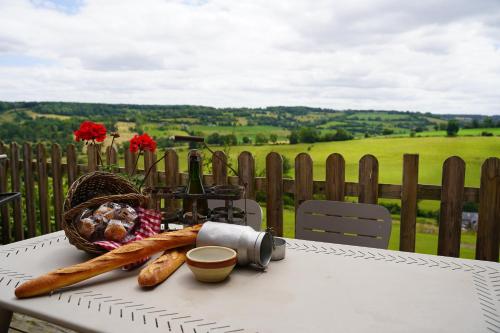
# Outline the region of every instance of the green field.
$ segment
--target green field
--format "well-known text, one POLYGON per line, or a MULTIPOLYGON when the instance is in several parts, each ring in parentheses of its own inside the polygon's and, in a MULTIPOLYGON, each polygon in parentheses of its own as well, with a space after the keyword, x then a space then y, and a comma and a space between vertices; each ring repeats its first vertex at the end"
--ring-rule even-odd
MULTIPOLYGON (((500 157, 500 137, 457 137, 453 138, 431 137, 423 137, 421 138, 373 138, 339 142, 329 142, 310 144, 282 145, 244 146, 231 147, 229 151, 230 158, 234 162, 238 154, 243 151, 250 151, 255 157, 257 173, 262 172, 265 166, 265 159, 267 154, 272 151, 278 152, 288 158, 292 164, 292 170, 286 175, 294 178, 293 161, 298 153, 307 152, 313 160, 314 178, 318 180, 324 179, 326 158, 332 153, 339 153, 344 156, 346 163, 346 180, 355 182, 358 178, 358 164, 361 157, 366 154, 373 154, 379 160, 379 183, 401 184, 402 178, 402 167, 403 157, 405 153, 419 154, 420 165, 419 170, 419 184, 441 184, 441 170, 443 163, 448 157, 456 155, 461 157, 466 163, 466 186, 478 186, 480 181, 480 168, 485 159, 489 157, 500 157)), ((187 170, 186 159, 187 149, 179 149, 181 170, 187 170)))
MULTIPOLYGON (((500 128, 473 128, 471 129, 460 129, 457 135, 460 136, 481 136, 481 133, 486 132, 492 133, 495 136, 500 136, 500 128)), ((445 136, 447 135, 446 131, 442 130, 443 131, 426 131, 418 133, 415 135, 424 137, 425 136, 445 136)))

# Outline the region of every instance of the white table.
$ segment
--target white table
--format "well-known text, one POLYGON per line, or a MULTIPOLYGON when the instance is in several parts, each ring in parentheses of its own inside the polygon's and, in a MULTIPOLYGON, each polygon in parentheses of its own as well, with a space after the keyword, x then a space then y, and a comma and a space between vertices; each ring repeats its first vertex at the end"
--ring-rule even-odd
POLYGON ((63 233, 59 232, 0 247, 0 306, 3 310, 4 323, 10 311, 20 312, 82 332, 178 332, 182 333, 281 332, 500 332, 500 264, 494 263, 296 240, 288 240, 287 257, 283 262, 273 262, 265 273, 246 268, 237 268, 227 281, 219 284, 199 284, 185 265, 161 285, 153 290, 141 290, 136 281, 137 271, 114 271, 57 292, 49 296, 20 300, 14 298, 14 289, 19 283, 58 267, 74 264, 88 258, 86 254, 69 245, 63 233))

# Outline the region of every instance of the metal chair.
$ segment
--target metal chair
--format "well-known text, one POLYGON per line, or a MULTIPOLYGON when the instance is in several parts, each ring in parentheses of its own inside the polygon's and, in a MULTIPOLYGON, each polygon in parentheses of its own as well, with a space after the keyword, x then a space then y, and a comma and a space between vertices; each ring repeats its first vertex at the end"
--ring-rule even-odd
MULTIPOLYGON (((259 231, 261 230, 262 216, 262 209, 259 204, 255 201, 250 199, 246 199, 247 221, 247 225, 253 228, 254 230, 259 231)), ((225 200, 208 200, 208 208, 213 209, 217 207, 225 207, 225 200)), ((241 209, 245 210, 245 199, 241 199, 233 201, 233 206, 241 209)))
POLYGON ((296 222, 295 237, 301 239, 359 246, 387 249, 391 232, 392 220, 389 211, 384 207, 378 205, 330 201, 322 200, 310 200, 304 202, 298 207, 296 215, 296 222))

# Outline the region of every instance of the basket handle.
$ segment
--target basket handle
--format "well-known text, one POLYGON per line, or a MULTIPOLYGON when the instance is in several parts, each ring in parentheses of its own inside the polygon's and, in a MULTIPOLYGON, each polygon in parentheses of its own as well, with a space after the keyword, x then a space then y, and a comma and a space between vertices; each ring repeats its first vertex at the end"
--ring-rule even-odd
POLYGON ((148 197, 141 194, 135 193, 129 193, 125 194, 110 195, 98 197, 93 198, 74 207, 70 209, 63 214, 63 218, 66 220, 70 220, 80 213, 84 209, 88 208, 102 204, 106 202, 112 202, 114 201, 118 202, 125 201, 138 201, 140 206, 146 205, 149 199, 148 197))

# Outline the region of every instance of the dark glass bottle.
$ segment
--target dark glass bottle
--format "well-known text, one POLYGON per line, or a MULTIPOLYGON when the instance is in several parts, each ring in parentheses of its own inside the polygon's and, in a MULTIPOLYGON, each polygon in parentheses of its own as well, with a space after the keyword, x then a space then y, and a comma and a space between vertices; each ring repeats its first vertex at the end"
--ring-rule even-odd
MULTIPOLYGON (((187 194, 196 195, 201 195, 205 194, 204 188, 202 182, 202 161, 200 152, 196 150, 191 150, 188 156, 188 181, 186 191, 187 194)), ((187 213, 186 217, 193 222, 202 222, 206 217, 208 213, 208 205, 206 199, 184 199, 184 212, 187 213), (196 210, 199 219, 194 218, 193 211, 196 210), (196 201, 196 205, 192 204, 196 201)))

